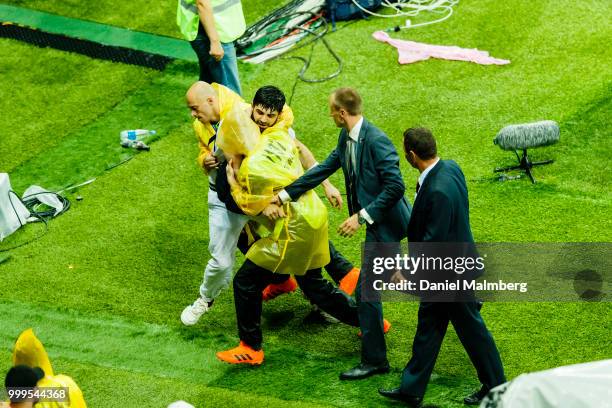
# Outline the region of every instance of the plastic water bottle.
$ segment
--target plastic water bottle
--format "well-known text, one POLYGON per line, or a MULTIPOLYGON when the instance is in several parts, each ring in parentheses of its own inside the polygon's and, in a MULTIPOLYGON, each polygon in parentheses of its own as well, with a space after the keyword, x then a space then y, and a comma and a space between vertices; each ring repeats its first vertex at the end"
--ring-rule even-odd
POLYGON ((120 132, 120 140, 122 144, 127 143, 134 143, 145 138, 156 134, 156 130, 137 129, 133 130, 124 130, 120 132))

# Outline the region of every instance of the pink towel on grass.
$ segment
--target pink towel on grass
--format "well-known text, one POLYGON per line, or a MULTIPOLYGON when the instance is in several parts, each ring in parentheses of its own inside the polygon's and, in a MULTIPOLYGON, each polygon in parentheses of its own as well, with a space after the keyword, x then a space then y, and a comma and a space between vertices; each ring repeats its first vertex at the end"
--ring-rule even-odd
POLYGON ((374 39, 387 43, 398 49, 399 55, 398 63, 403 64, 407 64, 434 58, 450 60, 468 61, 484 65, 502 65, 509 64, 510 60, 499 59, 491 57, 488 52, 475 49, 467 49, 454 46, 450 46, 432 45, 410 41, 393 39, 386 33, 382 31, 377 31, 373 33, 374 39))

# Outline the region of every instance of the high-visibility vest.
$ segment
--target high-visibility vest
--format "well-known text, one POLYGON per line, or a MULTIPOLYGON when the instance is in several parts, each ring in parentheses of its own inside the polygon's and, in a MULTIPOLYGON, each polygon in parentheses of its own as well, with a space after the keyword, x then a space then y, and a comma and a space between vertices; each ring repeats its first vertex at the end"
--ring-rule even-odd
MULTIPOLYGON (((211 0, 215 25, 219 38, 222 43, 228 43, 233 41, 240 37, 244 32, 246 28, 246 24, 240 0, 211 0)), ((197 6, 197 0, 178 0, 177 15, 177 23, 183 36, 189 41, 193 41, 196 38, 200 21, 197 6)))

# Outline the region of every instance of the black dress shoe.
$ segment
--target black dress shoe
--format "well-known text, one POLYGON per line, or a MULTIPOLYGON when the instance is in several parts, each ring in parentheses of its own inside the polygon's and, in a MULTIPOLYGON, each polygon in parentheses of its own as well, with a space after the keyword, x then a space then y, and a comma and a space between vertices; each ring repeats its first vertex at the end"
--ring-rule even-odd
POLYGON ((378 391, 380 395, 399 401, 406 403, 410 407, 415 408, 419 408, 422 402, 422 398, 401 393, 400 388, 395 388, 387 390, 383 389, 379 389, 378 391))
POLYGON ((390 371, 390 367, 388 363, 384 363, 380 365, 373 365, 361 363, 359 365, 351 369, 340 374, 340 380, 357 380, 366 378, 376 374, 388 373, 390 371))
POLYGON ((468 396, 464 398, 464 403, 467 405, 479 405, 486 395, 488 394, 489 390, 488 388, 482 387, 481 389, 468 396))

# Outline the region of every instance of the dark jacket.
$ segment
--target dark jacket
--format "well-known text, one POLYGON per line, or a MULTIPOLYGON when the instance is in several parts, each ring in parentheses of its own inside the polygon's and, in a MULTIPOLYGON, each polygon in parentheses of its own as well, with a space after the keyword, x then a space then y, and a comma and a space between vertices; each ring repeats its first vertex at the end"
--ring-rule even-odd
MULTIPOLYGON (((375 223, 367 226, 380 242, 397 242, 405 238, 410 216, 410 205, 404 196, 405 188, 399 166, 399 157, 393 144, 387 135, 364 118, 355 152, 356 160, 356 182, 354 187, 358 203, 349 206, 349 213, 353 214, 364 208, 375 223)), ((345 177, 347 196, 350 190, 348 172, 345 153, 348 136, 348 132, 343 128, 340 133, 337 146, 324 161, 310 170, 285 189, 293 201, 306 191, 314 188, 341 167, 345 177)))
MULTIPOLYGON (((440 160, 431 170, 420 188, 415 201, 408 229, 408 236, 410 251, 413 256, 424 255, 429 257, 446 259, 448 257, 458 260, 470 258, 475 261, 479 256, 472 234, 470 226, 468 193, 464 175, 457 163, 451 160, 440 160)), ((462 268, 459 275, 453 270, 419 271, 419 278, 438 281, 461 279, 472 280, 483 274, 485 270, 474 265, 462 268)), ((471 299, 472 291, 452 293, 454 300, 471 299)), ((439 299, 450 299, 444 291, 430 294, 431 296, 443 296, 439 299)))
POLYGON ((451 160, 440 160, 428 174, 419 190, 413 208, 408 230, 408 237, 410 242, 474 242, 470 226, 468 192, 464 176, 458 164, 451 160))

